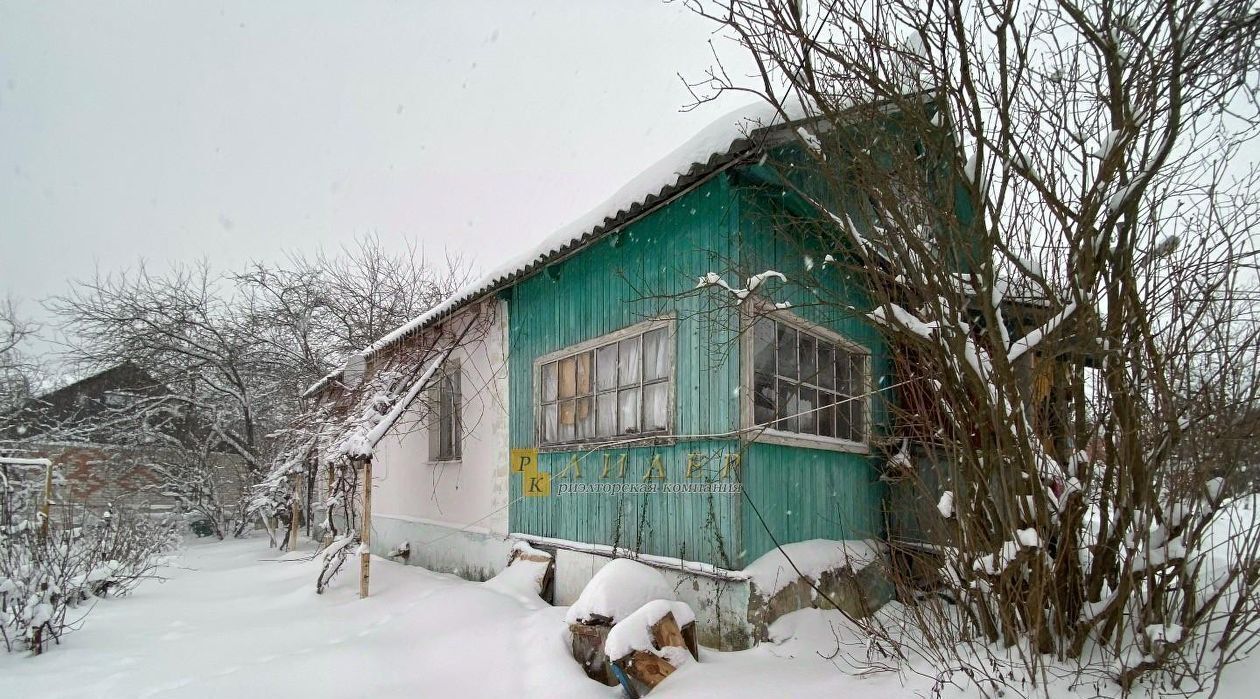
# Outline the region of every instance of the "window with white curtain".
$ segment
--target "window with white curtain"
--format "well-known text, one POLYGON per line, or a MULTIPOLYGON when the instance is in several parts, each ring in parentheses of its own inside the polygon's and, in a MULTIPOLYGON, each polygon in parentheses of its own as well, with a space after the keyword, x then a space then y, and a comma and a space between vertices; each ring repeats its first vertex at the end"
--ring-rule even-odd
POLYGON ((753 328, 752 415, 754 424, 777 431, 852 442, 866 441, 868 366, 867 354, 792 324, 768 317, 757 319, 753 328))
POLYGON ((541 446, 607 440, 618 437, 666 434, 670 431, 671 399, 673 370, 672 339, 668 323, 656 322, 624 330, 579 346, 573 350, 550 355, 537 368, 538 441, 541 446))

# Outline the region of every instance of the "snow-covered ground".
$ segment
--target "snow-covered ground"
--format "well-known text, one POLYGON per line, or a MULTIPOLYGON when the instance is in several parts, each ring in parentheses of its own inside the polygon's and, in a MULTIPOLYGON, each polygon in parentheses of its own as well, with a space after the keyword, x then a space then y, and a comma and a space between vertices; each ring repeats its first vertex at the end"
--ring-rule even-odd
MULTIPOLYGON (((360 696, 393 697, 618 697, 620 692, 587 679, 567 653, 563 607, 552 607, 500 585, 474 583, 378 559, 373 562, 371 598, 357 599, 357 576, 344 572, 325 596, 314 594, 315 562, 280 559, 261 539, 191 543, 161 582, 145 582, 126 598, 101 600, 80 629, 65 636, 63 644, 38 657, 0 653, 0 696, 117 697, 192 697, 255 696, 314 698, 360 696)), ((815 655, 766 647, 739 654, 710 653, 672 676, 653 696, 665 698, 716 693, 721 696, 752 697, 839 692, 853 681, 815 655)))
MULTIPOLYGON (((81 628, 41 657, 0 653, 0 697, 218 697, 223 696, 316 697, 619 697, 620 691, 588 680, 567 653, 564 607, 552 607, 505 584, 476 583, 378 559, 373 562, 371 598, 359 600, 356 576, 346 572, 324 596, 314 594, 315 562, 281 559, 259 539, 193 543, 165 573, 167 580, 143 583, 130 597, 100 601, 81 628)), ((819 656, 834 652, 833 613, 806 611, 784 617, 771 631, 780 641, 738 653, 702 652, 702 662, 684 665, 652 694, 654 699, 718 696, 727 697, 858 696, 866 698, 929 696, 931 684, 919 676, 882 673, 863 677, 848 666, 819 656)), ((1255 662, 1228 678, 1219 697, 1250 697, 1249 678, 1258 675, 1255 662)))

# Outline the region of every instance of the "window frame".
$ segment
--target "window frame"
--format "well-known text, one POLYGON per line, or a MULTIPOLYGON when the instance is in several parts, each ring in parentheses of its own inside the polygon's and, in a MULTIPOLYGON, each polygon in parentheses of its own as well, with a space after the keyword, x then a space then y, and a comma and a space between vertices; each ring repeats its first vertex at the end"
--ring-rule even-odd
POLYGON ((455 464, 462 462, 463 448, 463 381, 461 364, 456 360, 448 358, 435 374, 430 391, 430 405, 429 456, 428 463, 455 464), (441 415, 443 386, 453 375, 457 383, 454 389, 455 399, 452 405, 453 409, 451 431, 451 453, 444 455, 441 449, 442 419, 441 415))
MULTIPOLYGON (((620 443, 631 439, 647 444, 672 442, 676 434, 677 357, 676 320, 671 314, 642 322, 536 357, 532 365, 533 442, 540 451, 568 451, 576 448, 620 443), (639 376, 636 385, 639 395, 639 424, 643 424, 646 386, 663 384, 667 386, 664 429, 629 434, 599 435, 598 408, 599 396, 610 392, 615 395, 622 389, 619 382, 611 389, 599 390, 598 349, 633 338, 639 338, 657 329, 664 329, 666 348, 666 371, 663 379, 644 381, 647 359, 642 339, 639 343, 639 376), (559 396, 553 401, 544 401, 543 367, 556 362, 559 375, 558 362, 588 352, 591 357, 590 394, 594 435, 586 438, 549 442, 545 441, 545 405, 560 404, 559 396)), ((575 395, 574 400, 581 399, 584 395, 575 395)), ((561 379, 557 375, 557 387, 561 379)))
POLYGON ((747 441, 861 454, 871 454, 872 416, 872 398, 874 383, 874 374, 870 350, 830 329, 810 322, 787 310, 779 309, 763 301, 756 301, 750 304, 751 308, 741 314, 740 365, 740 415, 741 427, 747 441), (864 375, 859 385, 865 395, 862 401, 863 430, 861 441, 781 430, 768 425, 762 426, 755 422, 754 414, 755 354, 755 323, 763 317, 813 336, 863 358, 864 375))

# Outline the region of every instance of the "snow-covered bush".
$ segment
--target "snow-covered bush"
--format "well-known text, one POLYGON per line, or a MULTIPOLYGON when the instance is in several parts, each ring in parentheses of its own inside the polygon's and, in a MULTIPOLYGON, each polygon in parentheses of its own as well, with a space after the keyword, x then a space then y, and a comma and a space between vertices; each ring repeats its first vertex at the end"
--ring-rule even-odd
POLYGON ((8 651, 28 650, 37 654, 81 622, 91 609, 96 598, 125 594, 140 581, 153 576, 167 554, 179 544, 179 522, 173 518, 148 518, 124 513, 115 515, 107 514, 96 522, 79 526, 52 526, 44 533, 35 521, 25 519, 6 525, 0 533, 0 638, 8 651))

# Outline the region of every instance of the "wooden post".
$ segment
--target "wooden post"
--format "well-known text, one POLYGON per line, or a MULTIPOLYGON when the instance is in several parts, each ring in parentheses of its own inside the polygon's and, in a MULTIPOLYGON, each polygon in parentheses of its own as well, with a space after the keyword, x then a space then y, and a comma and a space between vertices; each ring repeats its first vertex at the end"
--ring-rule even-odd
POLYGON ((47 460, 46 465, 43 499, 39 510, 41 519, 39 537, 41 541, 46 539, 49 528, 52 481, 52 462, 47 460))
POLYGON ((372 461, 370 457, 363 462, 363 509, 361 526, 360 567, 360 598, 368 598, 369 590, 370 566, 370 550, 372 482, 372 461))
POLYGON ((302 473, 298 473, 296 478, 293 496, 291 504, 290 525, 288 545, 288 550, 291 552, 296 550, 298 543, 299 522, 301 514, 300 500, 302 492, 302 488, 304 477, 302 473))

